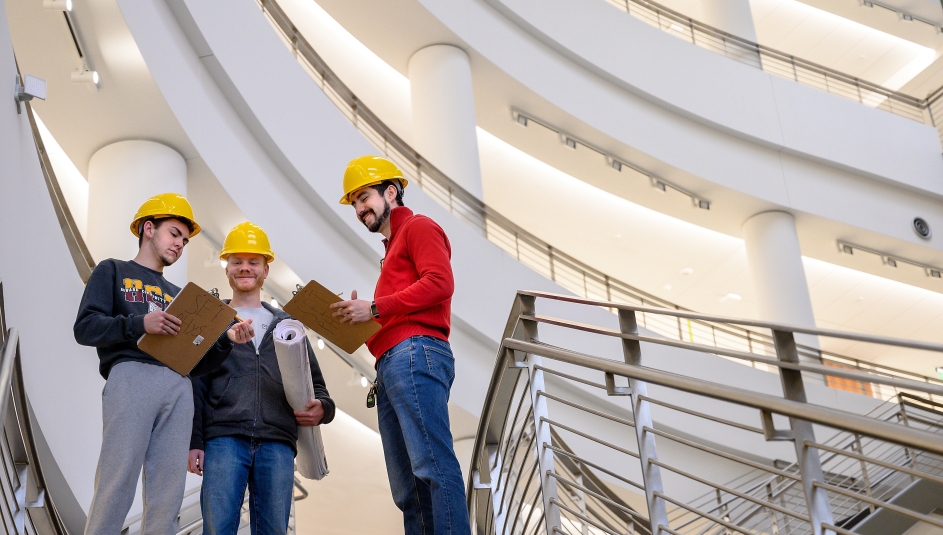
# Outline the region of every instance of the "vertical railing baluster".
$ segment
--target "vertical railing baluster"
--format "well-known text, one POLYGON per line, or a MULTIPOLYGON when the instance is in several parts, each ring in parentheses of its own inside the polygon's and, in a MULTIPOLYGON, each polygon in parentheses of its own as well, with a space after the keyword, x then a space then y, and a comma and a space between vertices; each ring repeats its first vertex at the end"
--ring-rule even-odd
MULTIPOLYGON (((860 435, 856 433, 854 436, 854 448, 862 458, 859 462, 860 462, 862 478, 865 486, 866 495, 872 498, 872 489, 867 468, 867 464, 864 459, 865 455, 861 441, 860 435)), ((867 504, 871 512, 875 512, 875 507, 871 504, 867 504)))
MULTIPOLYGON (((789 420, 809 516, 811 520, 811 527, 813 535, 824 535, 823 523, 834 524, 828 500, 827 492, 815 485, 824 483, 824 476, 819 457, 818 450, 807 446, 807 442, 815 442, 814 430, 811 422, 790 416, 789 420)), ((807 399, 802 375, 800 371, 780 367, 779 370, 785 399, 807 404, 807 399)), ((772 330, 777 357, 780 361, 795 364, 800 362, 794 334, 788 331, 772 330)))
MULTIPOLYGON (((526 354, 525 359, 530 379, 530 395, 535 426, 535 452, 538 462, 544 511, 545 525, 547 535, 555 535, 555 529, 561 529, 560 509, 554 504, 559 501, 556 480, 550 475, 555 473, 554 466, 553 451, 543 446, 552 444, 550 425, 546 420, 549 416, 546 397, 538 394, 546 391, 543 372, 537 368, 542 362, 540 355, 526 354)), ((537 321, 521 318, 522 331, 521 335, 525 341, 538 342, 537 321)), ((535 297, 521 295, 521 315, 535 316, 535 297)))
MULTIPOLYGON (((658 458, 654 434, 647 430, 654 428, 649 402, 641 398, 647 397, 647 383, 634 379, 629 379, 635 432, 638 445, 642 476, 652 532, 656 534, 662 531, 659 526, 669 527, 665 501, 656 494, 663 494, 664 490, 659 467, 649 462, 658 458)), ((622 342, 624 358, 627 364, 638 366, 642 365, 641 347, 638 341, 624 338, 622 342)), ((619 310, 620 331, 625 334, 635 335, 639 334, 635 311, 619 310)))

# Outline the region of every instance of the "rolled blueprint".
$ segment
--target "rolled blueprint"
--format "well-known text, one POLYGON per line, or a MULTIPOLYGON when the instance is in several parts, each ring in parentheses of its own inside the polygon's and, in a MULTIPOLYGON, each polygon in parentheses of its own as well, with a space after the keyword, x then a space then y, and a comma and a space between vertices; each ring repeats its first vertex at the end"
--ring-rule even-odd
MULTIPOLYGON (((306 341, 307 338, 303 324, 299 321, 286 319, 278 323, 273 332, 276 354, 285 393, 288 402, 294 410, 305 411, 308 400, 315 399, 306 341)), ((301 475, 309 479, 319 480, 329 473, 320 428, 316 426, 298 426, 296 468, 301 475)))

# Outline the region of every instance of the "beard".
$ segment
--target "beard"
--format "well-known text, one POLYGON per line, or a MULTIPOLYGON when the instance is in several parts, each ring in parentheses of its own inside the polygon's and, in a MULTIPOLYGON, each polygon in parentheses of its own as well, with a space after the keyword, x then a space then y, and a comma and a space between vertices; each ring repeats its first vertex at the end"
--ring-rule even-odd
POLYGON ((254 278, 252 282, 250 283, 244 279, 242 280, 237 279, 238 273, 234 273, 228 276, 230 287, 234 290, 245 292, 253 291, 262 287, 264 282, 264 277, 260 276, 254 278))
POLYGON ((384 210, 382 214, 377 214, 376 209, 371 209, 371 211, 374 215, 374 222, 368 225, 362 217, 361 220, 370 232, 374 233, 378 232, 383 225, 388 219, 391 213, 391 205, 384 198, 384 210))
POLYGON ((174 264, 179 258, 179 257, 168 251, 161 252, 157 250, 157 248, 152 241, 152 246, 157 254, 161 262, 164 267, 168 267, 174 264))

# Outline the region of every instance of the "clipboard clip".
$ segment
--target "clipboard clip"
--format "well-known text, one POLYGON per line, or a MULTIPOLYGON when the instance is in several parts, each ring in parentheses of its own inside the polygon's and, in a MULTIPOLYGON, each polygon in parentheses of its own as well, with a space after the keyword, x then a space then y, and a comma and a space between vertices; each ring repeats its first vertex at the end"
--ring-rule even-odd
POLYGON ((218 288, 213 288, 209 290, 208 293, 218 299, 220 299, 220 296, 218 288))
POLYGON ((303 290, 303 286, 299 284, 296 284, 296 288, 292 293, 293 296, 297 295, 299 291, 303 290))

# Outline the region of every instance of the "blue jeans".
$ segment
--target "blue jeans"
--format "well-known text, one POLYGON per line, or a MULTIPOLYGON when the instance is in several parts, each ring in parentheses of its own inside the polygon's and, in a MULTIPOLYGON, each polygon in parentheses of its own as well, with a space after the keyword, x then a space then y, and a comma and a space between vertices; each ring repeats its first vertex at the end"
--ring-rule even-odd
POLYGON ((206 443, 201 503, 204 522, 204 532, 208 535, 236 535, 240 521, 240 511, 248 484, 250 497, 250 527, 252 535, 286 535, 293 496, 294 470, 294 450, 285 443, 233 436, 213 438, 206 443))
POLYGON ((394 502, 404 515, 405 535, 471 535, 461 469, 454 451, 447 406, 450 389, 454 379, 454 361, 449 342, 425 336, 415 336, 403 341, 386 352, 377 364, 377 401, 379 428, 394 502))

